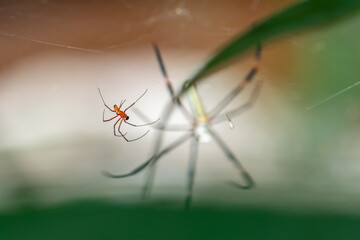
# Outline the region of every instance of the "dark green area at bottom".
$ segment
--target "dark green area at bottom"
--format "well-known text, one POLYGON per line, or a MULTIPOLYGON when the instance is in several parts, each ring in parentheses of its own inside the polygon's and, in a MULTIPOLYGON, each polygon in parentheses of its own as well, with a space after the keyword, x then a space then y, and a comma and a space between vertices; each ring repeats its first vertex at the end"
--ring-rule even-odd
POLYGON ((46 239, 136 239, 360 239, 360 217, 337 214, 315 214, 255 209, 222 209, 218 207, 196 207, 186 213, 182 209, 169 207, 169 204, 163 204, 127 207, 122 205, 118 205, 99 202, 82 202, 44 209, 27 209, 0 216, 0 240, 17 239, 37 240, 46 239))

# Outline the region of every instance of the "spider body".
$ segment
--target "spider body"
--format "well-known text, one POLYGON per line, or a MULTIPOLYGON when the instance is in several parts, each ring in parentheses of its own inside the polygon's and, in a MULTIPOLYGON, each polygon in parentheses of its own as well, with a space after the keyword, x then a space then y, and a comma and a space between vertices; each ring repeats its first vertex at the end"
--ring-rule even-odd
POLYGON ((211 135, 210 135, 208 130, 209 124, 209 117, 202 102, 200 97, 196 88, 196 86, 191 86, 187 92, 187 94, 190 104, 194 118, 193 122, 194 130, 194 134, 197 139, 201 142, 207 142, 211 141, 211 135))
POLYGON ((116 105, 114 105, 114 109, 115 113, 119 116, 124 120, 128 120, 129 118, 129 117, 125 112, 121 111, 119 107, 116 105))
POLYGON ((99 88, 98 89, 99 93, 103 102, 105 107, 110 111, 116 114, 116 116, 112 117, 109 119, 105 119, 105 110, 104 108, 103 115, 103 122, 107 122, 119 117, 116 121, 113 127, 114 129, 114 136, 121 137, 123 137, 127 142, 131 142, 139 139, 145 136, 149 131, 149 130, 139 137, 134 139, 129 139, 124 136, 128 133, 123 134, 120 130, 121 126, 123 122, 129 125, 136 127, 138 127, 150 125, 158 121, 159 119, 155 121, 145 124, 140 124, 142 125, 135 124, 128 122, 129 118, 129 117, 126 113, 126 111, 132 107, 139 99, 143 97, 147 90, 134 102, 128 107, 123 111, 121 109, 126 100, 122 100, 118 106, 115 104, 112 109, 106 104, 99 88), (116 130, 116 126, 119 122, 118 128, 116 130), (116 134, 119 133, 120 135, 116 134))

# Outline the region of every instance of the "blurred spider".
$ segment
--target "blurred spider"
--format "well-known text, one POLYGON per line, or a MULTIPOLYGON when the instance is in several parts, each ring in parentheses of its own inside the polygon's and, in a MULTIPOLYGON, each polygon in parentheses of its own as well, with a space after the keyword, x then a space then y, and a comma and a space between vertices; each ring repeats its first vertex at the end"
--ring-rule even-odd
POLYGON ((132 107, 138 101, 144 96, 147 91, 147 88, 145 91, 139 98, 123 111, 120 110, 123 104, 125 103, 126 99, 121 101, 118 107, 115 103, 114 107, 114 111, 106 104, 99 88, 98 89, 99 93, 104 104, 107 109, 112 112, 116 113, 116 116, 113 117, 109 119, 105 119, 105 110, 104 108, 103 115, 103 122, 107 122, 119 117, 119 119, 115 122, 114 127, 114 135, 118 137, 123 137, 127 142, 131 142, 139 139, 145 136, 149 131, 149 130, 139 137, 134 139, 128 139, 124 136, 128 133, 123 134, 120 130, 122 122, 124 122, 129 125, 136 127, 138 127, 150 125, 156 123, 159 119, 155 121, 145 124, 138 125, 134 124, 128 122, 129 118, 129 117, 126 113, 126 111, 132 107), (119 121, 118 132, 121 134, 119 135, 116 134, 116 126, 119 121))
MULTIPOLYGON (((230 116, 234 117, 239 115, 250 109, 254 104, 258 96, 262 86, 262 82, 259 82, 254 89, 248 101, 239 107, 227 112, 227 118, 223 118, 224 114, 219 114, 252 80, 257 72, 261 54, 261 44, 256 45, 255 57, 255 61, 251 69, 242 81, 209 112, 206 112, 195 85, 189 87, 187 93, 192 111, 192 114, 186 109, 179 98, 175 98, 173 87, 169 79, 157 44, 154 41, 152 44, 158 63, 171 97, 177 104, 184 115, 190 121, 190 126, 174 126, 163 124, 154 125, 154 127, 161 130, 176 131, 186 131, 186 133, 168 146, 161 150, 161 146, 163 131, 160 131, 155 142, 154 152, 151 158, 127 174, 116 175, 106 171, 104 173, 107 177, 114 178, 122 178, 131 176, 136 174, 148 167, 149 171, 147 176, 147 180, 143 189, 143 198, 148 197, 154 180, 156 164, 161 157, 174 149, 189 139, 191 139, 190 146, 190 158, 188 172, 187 194, 185 204, 185 209, 189 209, 191 203, 197 158, 198 142, 207 142, 213 139, 224 152, 227 157, 235 166, 244 180, 244 184, 240 184, 232 181, 227 183, 233 186, 242 189, 250 189, 255 185, 250 175, 224 142, 215 131, 211 128, 214 124, 229 120, 230 116)), ((138 110, 136 110, 137 115, 148 122, 148 118, 138 110)))

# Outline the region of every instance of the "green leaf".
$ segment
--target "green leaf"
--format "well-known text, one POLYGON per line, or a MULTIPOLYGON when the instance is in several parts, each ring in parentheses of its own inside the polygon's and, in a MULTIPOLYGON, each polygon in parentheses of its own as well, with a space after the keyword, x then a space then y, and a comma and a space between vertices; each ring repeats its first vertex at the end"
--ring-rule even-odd
POLYGON ((343 17, 352 13, 360 8, 360 0, 308 0, 306 1, 301 1, 271 16, 267 19, 254 26, 244 33, 242 33, 213 55, 183 86, 177 96, 179 97, 182 94, 192 85, 204 77, 224 67, 237 57, 253 46, 260 42, 263 42, 297 30, 309 28, 328 23, 337 19, 343 17))

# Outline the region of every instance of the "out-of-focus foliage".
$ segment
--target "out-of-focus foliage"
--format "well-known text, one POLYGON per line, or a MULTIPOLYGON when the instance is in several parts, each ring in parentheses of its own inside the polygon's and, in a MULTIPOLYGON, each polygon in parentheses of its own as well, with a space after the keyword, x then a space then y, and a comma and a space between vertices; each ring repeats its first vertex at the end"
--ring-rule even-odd
POLYGON ((205 76, 214 71, 223 67, 236 57, 242 54, 251 47, 261 42, 298 30, 313 27, 322 24, 329 23, 341 17, 347 16, 360 8, 360 1, 356 0, 309 0, 307 1, 302 1, 289 7, 288 8, 273 15, 252 27, 246 33, 241 33, 226 45, 214 54, 183 86, 179 94, 183 94, 191 85, 197 82, 205 76))
POLYGON ((84 239, 89 240, 94 239, 144 239, 148 240, 155 239, 228 239, 278 239, 358 239, 358 227, 360 219, 358 217, 344 216, 337 214, 329 214, 278 212, 263 210, 246 210, 240 209, 218 210, 204 207, 195 209, 186 213, 177 207, 173 208, 166 204, 151 205, 138 208, 128 208, 95 202, 84 202, 55 208, 39 210, 29 210, 19 213, 0 217, 0 239, 16 239, 38 240, 47 239, 84 239))

